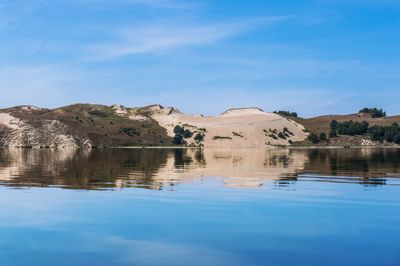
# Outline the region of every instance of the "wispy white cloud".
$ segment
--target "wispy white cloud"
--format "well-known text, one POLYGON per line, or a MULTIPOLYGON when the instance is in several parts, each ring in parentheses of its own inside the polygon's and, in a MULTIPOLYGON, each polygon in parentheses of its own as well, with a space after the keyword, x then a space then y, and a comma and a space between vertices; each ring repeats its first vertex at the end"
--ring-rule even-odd
POLYGON ((108 6, 113 5, 122 5, 120 4, 129 5, 139 5, 160 8, 179 8, 190 7, 194 5, 180 0, 115 0, 111 1, 107 0, 77 0, 73 1, 65 0, 37 0, 33 1, 25 0, 17 1, 9 0, 5 0, 0 2, 0 8, 10 6, 28 7, 29 9, 33 7, 38 7, 46 5, 66 4, 69 5, 104 5, 108 6))
POLYGON ((154 23, 145 25, 135 25, 117 30, 115 40, 105 43, 98 44, 91 47, 91 51, 95 54, 96 59, 103 59, 138 54, 163 52, 178 48, 210 44, 244 33, 255 28, 281 22, 292 18, 289 16, 277 16, 273 17, 254 19, 245 21, 208 24, 181 22, 167 23, 163 21, 158 21, 154 23))
MULTIPOLYGON (((106 5, 121 5, 119 4, 129 5, 133 4, 135 5, 139 5, 157 8, 179 8, 177 9, 191 7, 194 5, 187 2, 176 0, 115 0, 111 1, 107 0, 79 0, 74 2, 74 4, 93 4, 97 5, 101 4, 106 5)), ((67 3, 71 3, 71 1, 63 0, 59 0, 67 3)))

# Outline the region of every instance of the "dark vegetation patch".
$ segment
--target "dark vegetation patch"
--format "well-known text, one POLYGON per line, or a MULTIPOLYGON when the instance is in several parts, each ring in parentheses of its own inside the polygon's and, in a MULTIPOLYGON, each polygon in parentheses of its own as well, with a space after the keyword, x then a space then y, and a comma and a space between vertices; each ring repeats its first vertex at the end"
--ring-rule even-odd
POLYGON ((236 132, 232 132, 233 136, 243 138, 245 137, 241 134, 236 132))
MULTIPOLYGON (((176 126, 175 126, 173 131, 175 135, 172 140, 172 143, 176 145, 186 145, 187 143, 188 142, 184 139, 189 139, 193 137, 194 133, 190 130, 186 128, 183 126, 178 125, 176 126)), ((195 137, 195 140, 198 142, 202 142, 204 139, 204 134, 202 133, 197 133, 195 137), (200 136, 201 134, 202 138, 200 136)), ((188 125, 192 128, 196 128, 196 127, 188 125)))
POLYGON ((120 132, 132 137, 136 136, 140 136, 140 134, 136 128, 128 127, 121 127, 119 131, 120 132))
POLYGON ((379 118, 386 117, 387 115, 387 114, 383 109, 373 108, 364 108, 360 110, 359 113, 370 114, 372 118, 379 118))
POLYGON ((88 113, 89 114, 95 116, 104 117, 102 118, 108 117, 108 113, 97 109, 91 109, 93 110, 89 110, 88 113))
POLYGON ((211 139, 216 140, 232 140, 232 137, 226 136, 215 136, 211 139))
POLYGON ((202 133, 197 133, 194 138, 195 141, 199 143, 203 142, 204 141, 205 135, 202 133))
MULTIPOLYGON (((304 126, 305 128, 304 132, 313 133, 319 138, 321 133, 325 133, 330 144, 333 145, 342 146, 346 144, 353 145, 359 145, 361 139, 363 139, 371 137, 372 140, 377 139, 384 140, 381 135, 374 138, 373 139, 369 131, 372 127, 379 126, 373 130, 378 131, 375 135, 379 135, 379 131, 382 131, 382 128, 390 127, 395 123, 400 124, 400 116, 387 116, 386 112, 381 109, 375 108, 364 108, 358 113, 347 115, 332 115, 320 116, 312 118, 291 118, 296 122, 304 126), (336 121, 336 124, 341 123, 339 127, 342 133, 344 132, 348 134, 350 131, 351 135, 341 135, 334 129, 332 129, 332 121, 336 121), (360 126, 364 121, 370 125, 367 133, 361 133, 366 130, 364 129, 360 131, 360 126), (349 121, 353 121, 353 126, 348 126, 350 125, 349 121), (358 124, 354 123, 358 122, 358 124)), ((306 145, 310 142, 308 141, 301 143, 303 142, 296 143, 296 145, 306 145)))
MULTIPOLYGON (((346 121, 344 122, 337 122, 336 120, 332 120, 330 124, 330 129, 329 136, 331 139, 340 136, 360 136, 369 138, 374 141, 376 141, 400 144, 400 127, 398 123, 394 123, 388 126, 383 126, 375 125, 370 127, 368 122, 365 121, 361 122, 346 121)), ((329 140, 324 132, 321 132, 319 136, 315 133, 311 133, 308 137, 308 141, 312 143, 316 144, 322 141, 329 141, 329 140)))
POLYGON ((286 111, 280 110, 282 111, 274 111, 275 114, 278 114, 283 116, 292 117, 298 117, 298 114, 296 112, 286 111))

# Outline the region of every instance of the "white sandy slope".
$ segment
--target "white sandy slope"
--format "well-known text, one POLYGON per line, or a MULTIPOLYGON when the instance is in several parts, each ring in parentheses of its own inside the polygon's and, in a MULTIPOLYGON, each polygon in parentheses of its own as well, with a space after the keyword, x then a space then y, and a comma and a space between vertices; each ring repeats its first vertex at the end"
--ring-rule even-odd
MULTIPOLYGON (((176 125, 180 125, 194 132, 200 131, 205 128, 205 139, 203 143, 205 147, 219 147, 242 148, 256 148, 280 145, 289 145, 289 141, 303 141, 307 136, 303 126, 293 121, 279 115, 265 112, 258 108, 245 108, 231 109, 218 116, 206 116, 186 115, 172 108, 161 108, 157 110, 153 110, 152 116, 161 126, 165 128, 170 136, 175 136, 173 130, 176 125), (271 131, 282 132, 286 128, 294 134, 284 139, 271 137, 271 131)), ((188 144, 195 143, 193 139, 187 140, 188 144)))

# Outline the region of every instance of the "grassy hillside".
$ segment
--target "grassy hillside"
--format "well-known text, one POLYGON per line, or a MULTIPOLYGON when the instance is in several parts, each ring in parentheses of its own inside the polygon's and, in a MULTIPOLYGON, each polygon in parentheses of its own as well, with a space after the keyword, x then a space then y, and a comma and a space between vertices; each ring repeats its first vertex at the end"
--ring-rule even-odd
POLYGON ((381 141, 374 141, 369 134, 351 136, 347 135, 339 135, 336 137, 329 137, 331 121, 335 120, 339 123, 347 122, 350 121, 362 123, 364 121, 368 122, 370 128, 376 126, 390 126, 394 123, 400 124, 400 116, 394 116, 374 118, 369 113, 356 113, 358 114, 342 115, 329 115, 312 118, 290 118, 303 125, 309 133, 319 137, 321 133, 327 135, 327 141, 320 141, 317 143, 307 140, 294 144, 297 146, 310 146, 308 145, 316 146, 357 146, 384 145, 394 146, 394 143, 389 143, 383 140, 381 141))
POLYGON ((295 118, 291 117, 291 119, 301 124, 309 131, 318 134, 322 132, 328 134, 330 130, 330 124, 333 119, 339 122, 343 122, 353 120, 351 121, 358 122, 367 121, 370 126, 378 125, 383 126, 389 126, 396 122, 396 123, 400 123, 400 116, 394 116, 382 118, 373 118, 368 114, 352 114, 348 115, 331 115, 321 116, 313 118, 295 118))
POLYGON ((42 121, 49 120, 54 120, 59 121, 66 125, 68 129, 66 133, 77 138, 85 138, 90 140, 94 146, 117 146, 122 145, 126 146, 145 145, 167 145, 171 144, 171 138, 167 136, 165 129, 160 126, 157 122, 149 117, 144 120, 133 120, 126 116, 117 115, 111 107, 102 105, 80 104, 77 104, 55 109, 31 109, 29 110, 25 107, 16 107, 0 110, 0 112, 6 112, 35 128, 40 128, 42 125, 42 121))

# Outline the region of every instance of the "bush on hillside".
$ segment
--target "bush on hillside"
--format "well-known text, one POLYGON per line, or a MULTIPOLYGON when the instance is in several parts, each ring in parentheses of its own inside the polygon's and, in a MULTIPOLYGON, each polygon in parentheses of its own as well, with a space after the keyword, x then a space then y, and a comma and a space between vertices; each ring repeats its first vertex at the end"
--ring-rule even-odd
POLYGON ((204 136, 205 138, 204 134, 200 133, 197 133, 194 138, 195 141, 199 142, 203 142, 204 140, 204 136))
POLYGON ((185 139, 190 138, 194 135, 193 134, 190 130, 186 129, 184 130, 182 135, 185 139))
POLYGON ((284 111, 280 110, 282 111, 274 111, 275 114, 277 114, 290 117, 298 117, 298 114, 296 112, 284 111))
POLYGON ((322 141, 326 141, 327 139, 326 133, 322 132, 321 134, 320 132, 319 140, 322 141))
POLYGON ((335 120, 332 120, 330 124, 330 129, 332 130, 336 130, 337 128, 337 124, 339 123, 335 120))
POLYGON ((308 135, 308 140, 312 143, 316 144, 319 143, 319 139, 317 135, 314 133, 310 133, 309 137, 308 135))
POLYGON ((364 108, 360 110, 359 113, 365 113, 370 114, 372 118, 379 118, 386 117, 387 115, 387 114, 383 109, 373 108, 364 108))
POLYGON ((186 143, 184 140, 182 135, 180 134, 176 134, 173 138, 172 143, 176 145, 182 145, 186 143))
POLYGON ((337 134, 336 130, 332 129, 331 129, 329 133, 329 138, 333 138, 337 137, 337 134))
POLYGON ((120 132, 132 137, 137 136, 141 135, 140 134, 137 130, 137 129, 129 127, 121 127, 119 131, 120 132))

